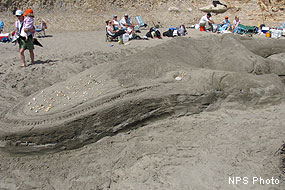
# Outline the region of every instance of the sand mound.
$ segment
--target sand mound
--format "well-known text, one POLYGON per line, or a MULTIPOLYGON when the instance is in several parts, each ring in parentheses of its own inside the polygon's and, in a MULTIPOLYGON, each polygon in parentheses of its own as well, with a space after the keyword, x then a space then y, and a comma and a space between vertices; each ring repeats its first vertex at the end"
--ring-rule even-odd
MULTIPOLYGON (((284 41, 253 40, 246 38, 229 35, 211 36, 202 39, 178 38, 170 41, 144 50, 124 58, 93 66, 89 69, 64 81, 32 94, 19 102, 13 109, 4 109, 1 119, 1 133, 0 137, 2 150, 13 152, 26 152, 44 150, 58 150, 64 148, 75 148, 98 140, 107 135, 112 135, 135 126, 143 125, 145 121, 154 121, 161 118, 194 114, 207 110, 213 110, 220 107, 229 107, 242 108, 259 105, 280 103, 284 97, 284 85, 279 75, 285 74, 277 68, 284 67, 284 63, 277 57, 285 51, 285 45, 284 41), (266 58, 275 54, 279 55, 274 58, 266 58)), ((92 56, 84 56, 84 62, 91 66, 94 60, 92 56)), ((43 83, 44 81, 38 82, 33 80, 33 83, 43 83)), ((76 62, 75 58, 67 61, 76 62)))

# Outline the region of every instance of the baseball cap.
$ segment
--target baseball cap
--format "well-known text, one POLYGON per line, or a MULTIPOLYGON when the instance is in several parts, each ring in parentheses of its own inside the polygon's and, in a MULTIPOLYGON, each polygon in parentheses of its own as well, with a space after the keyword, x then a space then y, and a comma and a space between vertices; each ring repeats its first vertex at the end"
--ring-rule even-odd
POLYGON ((26 16, 28 14, 33 14, 33 10, 31 9, 27 9, 23 15, 24 16, 26 16))
POLYGON ((228 16, 226 16, 225 19, 228 19, 228 16))
POLYGON ((117 17, 117 15, 113 15, 113 18, 117 17))
POLYGON ((126 14, 125 12, 124 16, 128 16, 127 12, 126 14))
POLYGON ((23 15, 23 11, 19 10, 16 10, 15 15, 18 16, 22 16, 23 15))

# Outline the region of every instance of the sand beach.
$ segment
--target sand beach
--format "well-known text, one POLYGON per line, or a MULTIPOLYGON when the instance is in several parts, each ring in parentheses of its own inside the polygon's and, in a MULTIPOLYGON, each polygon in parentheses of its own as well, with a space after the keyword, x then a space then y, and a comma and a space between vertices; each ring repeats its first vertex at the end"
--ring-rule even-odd
MULTIPOLYGON (((0 189, 154 189, 265 189, 285 189, 285 150, 283 146, 285 139, 285 104, 284 100, 285 78, 285 39, 267 39, 263 36, 253 36, 226 34, 217 34, 188 29, 189 34, 183 37, 143 40, 133 40, 124 45, 113 42, 105 42, 105 31, 61 32, 63 33, 49 32, 45 38, 38 38, 44 47, 35 47, 35 64, 22 68, 19 56, 18 47, 11 44, 0 44, 1 57, 0 68, 0 189)), ((141 36, 148 31, 143 30, 141 36)), ((28 61, 28 51, 25 57, 28 61)))

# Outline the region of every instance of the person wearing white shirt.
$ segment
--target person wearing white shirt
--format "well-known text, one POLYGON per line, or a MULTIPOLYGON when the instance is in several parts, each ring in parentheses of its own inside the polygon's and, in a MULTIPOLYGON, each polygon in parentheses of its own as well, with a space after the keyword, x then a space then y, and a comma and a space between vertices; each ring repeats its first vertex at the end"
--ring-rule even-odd
MULTIPOLYGON (((30 54, 31 64, 34 64, 34 53, 33 48, 34 50, 34 45, 32 40, 30 37, 27 41, 24 37, 26 35, 26 31, 25 33, 23 25, 24 19, 24 15, 23 11, 19 10, 18 9, 15 13, 16 18, 17 16, 17 20, 15 23, 15 27, 16 27, 15 31, 18 36, 20 36, 18 39, 19 46, 20 52, 20 56, 22 63, 22 67, 26 67, 25 57, 24 53, 26 49, 28 49, 30 54)), ((27 32, 34 32, 35 29, 34 28, 32 29, 28 29, 27 32)))
POLYGON ((129 17, 128 18, 128 14, 125 14, 123 18, 120 20, 120 24, 123 29, 127 30, 127 33, 130 34, 134 33, 134 26, 131 21, 129 17))
POLYGON ((211 14, 209 13, 206 15, 205 15, 201 18, 199 23, 200 27, 200 31, 206 31, 205 27, 207 23, 209 23, 211 27, 211 24, 215 24, 214 23, 211 18, 211 14))
POLYGON ((113 15, 113 17, 112 24, 115 31, 118 31, 121 27, 121 26, 118 20, 117 19, 117 15, 113 15))

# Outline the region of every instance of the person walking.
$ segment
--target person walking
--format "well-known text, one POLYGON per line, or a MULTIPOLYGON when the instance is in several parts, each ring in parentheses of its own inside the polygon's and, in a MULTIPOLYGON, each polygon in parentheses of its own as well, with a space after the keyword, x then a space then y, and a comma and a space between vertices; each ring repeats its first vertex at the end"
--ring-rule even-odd
POLYGON ((15 32, 19 35, 18 41, 19 45, 20 56, 22 63, 22 67, 26 67, 27 65, 25 60, 25 56, 24 54, 25 50, 29 50, 31 62, 31 64, 34 64, 34 48, 33 39, 31 34, 35 32, 35 28, 34 27, 29 29, 24 29, 24 15, 28 14, 30 11, 28 8, 27 13, 23 13, 23 11, 19 10, 18 9, 15 13, 16 18, 17 16, 17 20, 15 23, 16 28, 15 32), (28 36, 27 40, 26 37, 26 36, 28 36))

